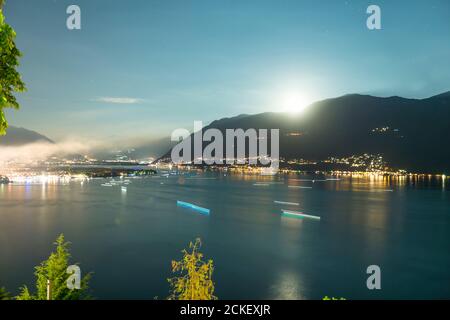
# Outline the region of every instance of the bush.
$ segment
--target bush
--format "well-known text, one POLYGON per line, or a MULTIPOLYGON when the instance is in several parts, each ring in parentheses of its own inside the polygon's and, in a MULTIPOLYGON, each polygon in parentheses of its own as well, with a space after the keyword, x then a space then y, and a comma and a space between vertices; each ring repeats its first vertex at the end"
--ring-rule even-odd
POLYGON ((48 259, 35 268, 36 284, 35 282, 36 292, 34 294, 30 292, 27 286, 22 286, 20 293, 16 298, 18 300, 47 300, 47 281, 50 280, 51 292, 50 300, 79 300, 90 299, 88 284, 91 274, 89 273, 81 279, 81 284, 80 289, 69 289, 67 285, 67 280, 71 275, 66 272, 69 265, 69 260, 71 257, 69 250, 70 243, 66 242, 62 233, 57 239, 55 243, 56 247, 56 252, 51 253, 48 259))
POLYGON ((212 274, 214 269, 212 259, 205 263, 202 259, 204 255, 198 251, 201 246, 201 241, 198 237, 194 243, 190 242, 188 252, 185 248, 182 252, 183 254, 183 259, 179 261, 172 261, 172 272, 179 273, 179 276, 169 279, 168 278, 171 288, 171 293, 168 299, 171 300, 215 300, 218 298, 214 294, 214 283, 212 280, 212 274))

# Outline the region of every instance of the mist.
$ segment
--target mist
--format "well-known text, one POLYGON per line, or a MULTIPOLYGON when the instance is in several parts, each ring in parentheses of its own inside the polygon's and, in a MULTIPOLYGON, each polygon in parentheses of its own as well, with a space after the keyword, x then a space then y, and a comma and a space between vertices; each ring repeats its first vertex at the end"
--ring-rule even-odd
POLYGON ((91 143, 72 141, 66 141, 58 143, 41 142, 37 142, 19 146, 0 146, 0 163, 14 162, 25 163, 44 160, 48 159, 54 156, 63 157, 69 155, 79 154, 83 155, 88 154, 99 145, 95 143, 91 143))
POLYGON ((71 159, 75 156, 85 156, 101 160, 110 159, 113 154, 119 150, 135 149, 135 156, 141 159, 152 157, 156 158, 162 155, 170 149, 172 144, 169 137, 157 140, 135 139, 130 139, 119 141, 96 141, 92 140, 86 141, 74 140, 69 140, 53 143, 45 141, 41 141, 17 146, 0 145, 0 164, 11 163, 29 163, 46 160, 52 157, 65 158, 71 159))

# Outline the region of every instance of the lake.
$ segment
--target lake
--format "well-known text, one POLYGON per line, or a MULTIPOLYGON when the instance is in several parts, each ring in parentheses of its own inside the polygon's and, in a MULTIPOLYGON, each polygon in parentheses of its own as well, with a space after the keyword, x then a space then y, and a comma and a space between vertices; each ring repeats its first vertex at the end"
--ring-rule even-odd
POLYGON ((119 185, 109 187, 101 186, 109 180, 104 179, 36 184, 18 183, 0 186, 0 284, 16 295, 22 284, 32 285, 34 267, 47 257, 58 234, 63 233, 72 244, 73 262, 79 262, 82 272, 94 272, 91 284, 93 295, 99 299, 165 299, 168 295, 169 286, 166 279, 171 277, 171 259, 181 259, 181 250, 197 237, 203 240, 202 252, 215 263, 214 278, 218 299, 320 299, 325 296, 344 297, 348 299, 450 299, 450 231, 449 180, 434 178, 413 179, 409 178, 342 177, 340 181, 317 177, 292 175, 269 177, 239 174, 206 173, 197 176, 193 174, 162 176, 132 179, 124 193, 119 185), (381 269, 381 290, 367 290, 368 265, 378 265, 381 269), (203 215, 190 209, 177 206, 177 200, 189 202, 210 209, 210 215, 203 215), (281 209, 293 210, 320 217, 320 220, 302 219, 281 215, 281 209), (298 203, 299 205, 274 203, 274 201, 298 203))

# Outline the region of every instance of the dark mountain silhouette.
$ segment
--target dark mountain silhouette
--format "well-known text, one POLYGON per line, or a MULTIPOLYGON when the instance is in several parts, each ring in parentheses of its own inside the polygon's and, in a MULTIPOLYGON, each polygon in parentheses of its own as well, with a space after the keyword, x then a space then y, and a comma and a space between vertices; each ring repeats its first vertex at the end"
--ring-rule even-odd
POLYGON ((0 136, 0 146, 20 146, 28 144, 37 142, 41 142, 54 143, 52 140, 34 131, 29 130, 22 128, 11 126, 7 129, 7 134, 4 136, 0 136))
MULTIPOLYGON (((331 157, 345 157, 362 154, 381 154, 391 167, 405 169, 412 172, 441 173, 450 172, 450 150, 447 141, 450 135, 450 91, 427 99, 409 99, 395 96, 383 98, 366 95, 353 94, 314 103, 302 114, 295 115, 288 113, 265 113, 253 115, 246 115, 214 121, 204 129, 215 128, 220 130, 241 128, 245 130, 250 128, 261 129, 280 129, 280 156, 289 159, 300 158, 312 160, 322 160, 331 157)), ((163 158, 170 158, 170 150, 163 158)))
POLYGON ((450 91, 446 92, 432 97, 429 99, 444 98, 450 98, 450 91))

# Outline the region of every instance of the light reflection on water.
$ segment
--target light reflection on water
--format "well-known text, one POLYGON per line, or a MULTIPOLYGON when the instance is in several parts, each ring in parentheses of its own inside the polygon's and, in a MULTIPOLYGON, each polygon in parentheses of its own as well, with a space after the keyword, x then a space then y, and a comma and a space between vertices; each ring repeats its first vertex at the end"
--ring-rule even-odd
POLYGON ((283 270, 278 273, 276 278, 275 283, 271 289, 273 294, 270 298, 274 300, 302 300, 306 298, 302 293, 302 288, 304 288, 298 272, 294 272, 286 270, 283 270))
POLYGON ((166 279, 170 274, 170 261, 179 257, 181 249, 197 236, 203 237, 205 256, 214 259, 216 288, 219 298, 288 299, 319 299, 326 295, 353 298, 450 298, 450 288, 441 284, 450 282, 448 245, 450 241, 450 223, 448 182, 425 177, 416 179, 379 177, 343 178, 339 181, 299 181, 298 177, 263 177, 244 175, 211 175, 206 179, 189 179, 181 177, 134 179, 124 193, 119 186, 101 187, 105 180, 75 181, 67 183, 15 184, 0 185, 0 285, 6 285, 11 292, 23 284, 30 284, 34 267, 47 256, 56 236, 62 231, 73 244, 73 255, 84 270, 96 272, 92 284, 95 296, 99 298, 147 298, 168 296, 166 279), (371 264, 380 264, 383 274, 383 291, 369 292, 365 287, 365 268, 371 264), (211 210, 211 215, 206 217, 176 206, 176 200, 186 200, 211 210), (295 210, 322 217, 321 221, 281 217, 281 209, 295 210), (296 206, 274 204, 274 200, 300 204, 296 206), (287 188, 290 185, 313 187, 309 189, 287 188), (265 182, 264 188, 253 184, 265 182))

